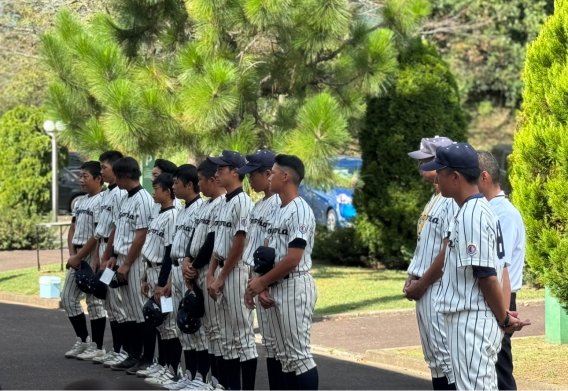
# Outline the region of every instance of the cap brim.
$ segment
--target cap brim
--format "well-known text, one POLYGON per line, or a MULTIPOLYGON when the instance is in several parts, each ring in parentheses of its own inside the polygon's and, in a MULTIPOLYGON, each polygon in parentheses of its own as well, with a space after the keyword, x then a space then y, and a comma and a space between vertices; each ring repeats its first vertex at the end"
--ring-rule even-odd
POLYGON ((214 164, 223 166, 226 165, 230 165, 229 163, 222 159, 218 157, 208 157, 207 159, 214 164))
POLYGON ((423 152, 419 150, 420 151, 416 151, 408 153, 408 156, 412 158, 417 160, 421 160, 434 157, 435 155, 430 154, 423 152))
POLYGON ((435 161, 434 161, 427 163, 423 164, 420 166, 420 170, 425 171, 423 172, 436 171, 447 167, 435 161))
POLYGON ((260 166, 254 165, 248 165, 248 164, 242 167, 237 170, 237 173, 242 174, 247 174, 252 172, 260 168, 260 166))

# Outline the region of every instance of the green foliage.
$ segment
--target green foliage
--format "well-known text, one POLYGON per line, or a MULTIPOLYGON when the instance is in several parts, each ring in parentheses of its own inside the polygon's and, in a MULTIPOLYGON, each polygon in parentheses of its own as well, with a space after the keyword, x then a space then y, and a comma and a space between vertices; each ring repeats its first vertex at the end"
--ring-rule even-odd
POLYGON ((309 181, 323 183, 330 181, 329 158, 346 149, 364 114, 367 95, 377 96, 383 93, 397 65, 397 49, 417 27, 430 8, 428 0, 382 0, 379 7, 346 0, 240 0, 230 1, 208 0, 158 0, 147 2, 111 0, 112 15, 97 14, 90 23, 83 23, 71 12, 64 10, 59 13, 53 31, 42 36, 41 55, 49 67, 53 78, 47 103, 50 114, 68 124, 64 137, 68 144, 87 154, 95 155, 109 147, 137 156, 147 153, 161 154, 173 148, 185 148, 192 156, 201 157, 230 147, 244 153, 260 148, 271 148, 279 152, 295 153, 305 160, 309 181))
POLYGON ((356 236, 356 232, 354 228, 346 228, 340 229, 330 232, 323 226, 317 226, 312 258, 316 260, 343 266, 371 266, 376 263, 370 255, 368 250, 356 236))
POLYGON ((416 161, 409 158, 407 153, 417 149, 422 138, 438 135, 448 137, 456 141, 466 140, 466 122, 460 104, 456 83, 448 67, 440 58, 432 46, 416 40, 401 57, 396 83, 390 88, 386 96, 370 100, 364 125, 358 136, 362 151, 363 165, 361 173, 362 187, 356 189, 354 202, 358 212, 356 228, 361 240, 388 268, 405 268, 416 246, 416 221, 432 193, 431 189, 419 176, 416 161))
POLYGON ((41 218, 36 214, 31 212, 24 206, 19 205, 14 207, 4 207, 0 208, 0 250, 18 250, 35 248, 37 241, 37 235, 39 235, 39 243, 43 248, 51 243, 51 236, 46 228, 42 228, 37 231, 35 225, 41 222, 41 218))
POLYGON ((568 238, 566 231, 568 216, 566 205, 568 201, 568 98, 565 92, 568 85, 568 66, 565 55, 568 49, 568 43, 565 38, 568 15, 568 2, 563 0, 555 1, 555 13, 545 24, 537 39, 528 46, 526 64, 523 76, 525 84, 523 109, 519 121, 519 130, 515 137, 512 160, 511 183, 513 187, 512 200, 523 216, 527 234, 527 251, 526 262, 537 277, 539 282, 550 288, 552 293, 563 305, 568 306, 568 281, 565 276, 568 269, 568 238))
MULTIPOLYGON (((2 115, 0 119, 0 149, 2 153, 2 159, 0 159, 0 209, 8 209, 18 206, 26 210, 37 213, 42 213, 47 210, 50 199, 51 167, 51 139, 42 129, 44 114, 42 109, 31 107, 20 106, 2 115)), ((66 157, 62 156, 60 160, 64 161, 66 157)), ((66 150, 61 153, 65 155, 66 150)))

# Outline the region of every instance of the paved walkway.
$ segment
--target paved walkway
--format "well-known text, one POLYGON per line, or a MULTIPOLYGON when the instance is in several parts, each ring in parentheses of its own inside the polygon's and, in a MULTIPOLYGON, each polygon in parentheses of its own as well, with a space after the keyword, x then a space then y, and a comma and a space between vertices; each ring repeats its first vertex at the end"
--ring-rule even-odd
MULTIPOLYGON (((0 272, 25 268, 37 267, 37 250, 19 250, 17 251, 0 251, 0 272)), ((51 264, 57 264, 61 263, 61 250, 40 250, 40 265, 43 266, 51 264)), ((63 255, 64 263, 67 260, 68 250, 64 248, 63 255)))
MULTIPOLYGON (((2 354, 0 354, 0 387, 4 389, 87 389, 149 389, 141 379, 137 379, 122 373, 114 372, 89 362, 65 359, 63 353, 73 345, 74 339, 72 328, 64 312, 60 310, 48 310, 14 305, 0 304, 1 321, 0 334, 0 343, 2 354)), ((431 389, 431 381, 354 362, 346 361, 327 356, 315 355, 320 377, 320 389, 431 389)), ((258 349, 261 355, 258 366, 256 389, 267 389, 268 385, 262 347, 258 349)), ((105 336, 105 346, 111 346, 109 326, 105 336)))
MULTIPOLYGON (((389 313, 379 316, 317 322, 313 324, 311 340, 312 344, 359 354, 363 354, 369 349, 382 349, 413 346, 420 346, 420 340, 414 311, 389 313)), ((519 312, 522 319, 531 319, 532 325, 524 328, 521 332, 513 334, 517 337, 523 337, 544 335, 544 302, 532 305, 519 307, 519 312)))

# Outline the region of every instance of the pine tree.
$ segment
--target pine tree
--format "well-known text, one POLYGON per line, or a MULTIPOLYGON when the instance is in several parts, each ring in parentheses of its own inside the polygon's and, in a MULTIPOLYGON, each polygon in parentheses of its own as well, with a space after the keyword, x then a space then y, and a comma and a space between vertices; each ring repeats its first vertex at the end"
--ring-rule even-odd
POLYGON ((196 157, 216 153, 225 148, 236 149, 245 154, 263 146, 281 152, 298 154, 305 162, 309 180, 320 183, 329 181, 332 176, 328 166, 330 158, 343 151, 352 139, 365 112, 367 96, 377 96, 384 92, 397 65, 397 50, 414 31, 418 23, 429 11, 428 0, 349 1, 345 0, 188 0, 179 0, 112 0, 112 14, 97 14, 90 23, 82 23, 68 10, 59 14, 54 31, 42 37, 42 55, 55 77, 50 86, 48 107, 53 116, 69 124, 64 137, 68 143, 84 152, 95 154, 111 146, 135 156, 145 153, 165 153, 183 148, 196 157))

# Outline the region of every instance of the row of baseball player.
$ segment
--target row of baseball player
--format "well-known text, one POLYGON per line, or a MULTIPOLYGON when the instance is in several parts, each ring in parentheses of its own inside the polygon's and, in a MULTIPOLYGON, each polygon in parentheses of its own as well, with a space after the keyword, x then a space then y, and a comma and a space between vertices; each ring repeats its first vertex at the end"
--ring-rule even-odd
POLYGON ((408 299, 416 301, 416 311, 424 357, 431 370, 433 388, 441 390, 515 390, 516 385, 514 380, 510 338, 513 332, 520 330, 531 322, 520 320, 516 308, 516 292, 521 289, 525 250, 525 232, 521 215, 507 199, 499 187, 499 164, 489 152, 477 151, 467 143, 454 143, 449 138, 437 137, 422 140, 420 150, 409 153, 410 157, 419 161, 420 173, 425 182, 432 184, 435 191, 419 219, 417 228, 418 244, 408 269, 408 278, 402 291, 408 299))
POLYGON ((312 210, 298 194, 298 188, 304 177, 304 165, 298 157, 261 150, 245 158, 236 151, 224 151, 220 157, 209 157, 197 167, 187 164, 177 167, 169 161, 158 159, 153 170, 153 195, 149 194, 139 183, 140 169, 136 160, 113 150, 103 153, 98 162, 85 162, 81 170, 81 184, 88 194, 77 204, 68 238, 70 255, 67 275, 62 293, 62 302, 76 334, 76 343, 64 356, 88 361, 144 378, 147 383, 170 389, 254 389, 258 357, 253 326, 255 308, 266 357, 270 389, 318 389, 318 372, 310 348, 310 331, 317 294, 314 281, 310 274, 315 222, 312 210), (265 194, 255 205, 241 187, 247 173, 252 190, 265 194), (103 342, 107 316, 110 323, 113 345, 110 351, 104 351, 103 342), (85 291, 91 327, 90 337, 80 301, 85 291), (183 351, 186 369, 178 373, 183 351), (103 181, 109 187, 102 192, 103 181))

